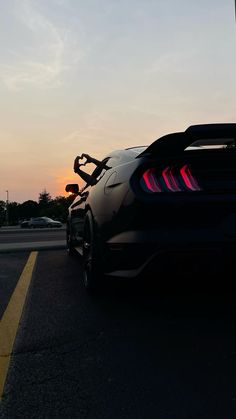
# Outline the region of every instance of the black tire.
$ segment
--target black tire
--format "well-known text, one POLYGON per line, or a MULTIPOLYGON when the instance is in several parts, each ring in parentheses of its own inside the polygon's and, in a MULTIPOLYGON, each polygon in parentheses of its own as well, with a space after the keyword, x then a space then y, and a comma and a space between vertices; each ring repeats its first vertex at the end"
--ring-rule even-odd
POLYGON ((76 252, 75 248, 74 247, 73 241, 71 237, 70 227, 68 225, 66 232, 66 246, 67 252, 69 256, 74 256, 76 252))
POLYGON ((101 248, 96 237, 94 223, 92 213, 88 211, 85 218, 84 228, 83 245, 83 279, 84 285, 87 291, 91 294, 97 294, 103 288, 104 284, 104 272, 100 252, 101 248))

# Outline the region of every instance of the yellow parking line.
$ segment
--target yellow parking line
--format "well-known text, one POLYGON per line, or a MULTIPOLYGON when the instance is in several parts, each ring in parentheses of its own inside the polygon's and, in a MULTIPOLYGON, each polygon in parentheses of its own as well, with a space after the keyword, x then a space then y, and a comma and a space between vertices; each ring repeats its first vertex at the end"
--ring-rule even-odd
POLYGON ((13 293, 6 309, 0 322, 0 400, 1 400, 7 375, 12 353, 12 351, 17 331, 24 305, 27 293, 31 280, 38 252, 31 252, 23 271, 19 279, 16 287, 13 293))

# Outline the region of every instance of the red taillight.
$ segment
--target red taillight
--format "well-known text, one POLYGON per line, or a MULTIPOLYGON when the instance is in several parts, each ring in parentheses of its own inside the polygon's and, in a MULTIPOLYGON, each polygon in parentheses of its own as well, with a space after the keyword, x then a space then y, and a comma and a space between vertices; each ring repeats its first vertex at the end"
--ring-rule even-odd
POLYGON ((178 184, 175 176, 173 173, 173 169, 169 167, 166 167, 162 172, 162 177, 168 190, 172 192, 182 191, 178 184))
POLYGON ((191 171, 189 166, 186 164, 180 168, 173 167, 167 166, 160 172, 155 168, 151 168, 147 170, 143 173, 142 178, 141 184, 144 190, 152 193, 173 192, 196 191, 200 191, 201 189, 196 179, 193 175, 191 171))
POLYGON ((193 176, 190 169, 187 165, 185 165, 180 169, 180 173, 185 184, 188 189, 194 191, 199 191, 200 189, 200 188, 197 181, 193 176))
POLYGON ((148 169, 143 175, 143 179, 145 184, 147 188, 150 192, 160 192, 162 191, 160 187, 157 182, 155 175, 155 169, 148 169))

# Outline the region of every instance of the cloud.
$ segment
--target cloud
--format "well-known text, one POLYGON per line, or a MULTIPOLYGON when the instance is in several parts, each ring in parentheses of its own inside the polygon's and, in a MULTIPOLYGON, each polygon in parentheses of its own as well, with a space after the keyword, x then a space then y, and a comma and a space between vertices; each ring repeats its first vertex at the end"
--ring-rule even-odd
MULTIPOLYGON (((73 48, 73 40, 71 39, 71 32, 65 28, 61 28, 46 16, 43 12, 36 9, 34 2, 29 0, 18 0, 15 12, 18 23, 21 25, 21 31, 27 34, 27 42, 22 43, 19 47, 19 51, 14 51, 9 58, 10 63, 0 66, 0 78, 7 87, 11 90, 20 90, 27 86, 30 86, 43 89, 49 89, 56 88, 62 85, 64 81, 64 74, 70 70, 70 68, 77 64, 82 54, 72 54, 71 45, 73 48)), ((78 46, 75 50, 78 51, 78 46)))

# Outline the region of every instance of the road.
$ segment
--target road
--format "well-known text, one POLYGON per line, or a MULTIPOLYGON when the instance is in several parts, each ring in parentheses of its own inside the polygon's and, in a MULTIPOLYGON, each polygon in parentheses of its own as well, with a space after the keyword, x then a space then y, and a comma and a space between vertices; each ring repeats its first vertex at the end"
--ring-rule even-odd
POLYGON ((61 228, 39 229, 21 229, 18 227, 14 228, 10 228, 5 227, 0 229, 0 252, 12 250, 12 251, 23 250, 40 250, 52 248, 65 248, 66 240, 65 225, 61 228))
MULTIPOLYGON (((36 263, 18 330, 4 390, 0 413, 1 419, 66 418, 107 419, 202 419, 236 419, 236 319, 235 296, 222 289, 222 293, 187 290, 162 292, 153 284, 140 284, 137 288, 120 284, 112 287, 99 297, 89 297, 83 288, 80 258, 68 256, 64 249, 38 251, 36 263)), ((17 286, 19 278, 31 252, 21 251, 0 254, 0 315, 7 311, 7 304, 17 286)))

